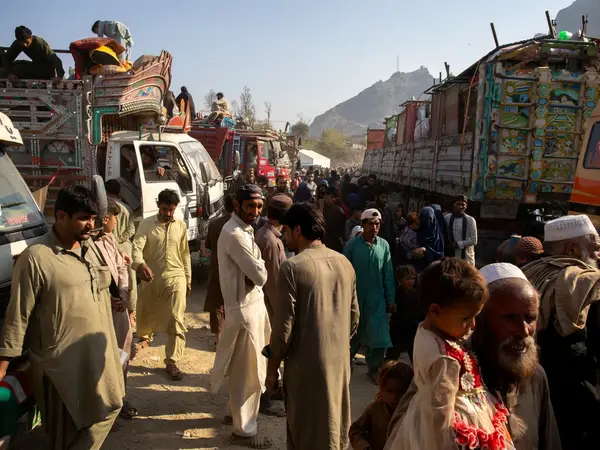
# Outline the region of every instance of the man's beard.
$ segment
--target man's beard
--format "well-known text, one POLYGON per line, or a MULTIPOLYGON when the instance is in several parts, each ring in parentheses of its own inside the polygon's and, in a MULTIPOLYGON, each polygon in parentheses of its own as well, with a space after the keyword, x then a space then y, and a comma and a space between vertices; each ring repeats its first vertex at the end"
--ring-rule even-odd
POLYGON ((526 379, 533 375, 536 369, 538 362, 538 350, 534 338, 530 336, 523 339, 512 337, 507 339, 498 345, 496 353, 496 362, 499 368, 511 375, 520 379, 526 379))
POLYGON ((589 251, 585 248, 581 248, 580 255, 579 259, 586 264, 594 268, 598 268, 598 261, 592 258, 589 251))

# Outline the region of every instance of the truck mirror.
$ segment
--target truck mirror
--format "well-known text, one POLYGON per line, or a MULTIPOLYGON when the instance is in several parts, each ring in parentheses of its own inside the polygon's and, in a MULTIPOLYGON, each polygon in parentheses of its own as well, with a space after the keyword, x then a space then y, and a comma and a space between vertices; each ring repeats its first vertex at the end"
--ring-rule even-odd
POLYGON ((92 182, 92 190, 96 197, 98 205, 98 213, 96 219, 96 229, 103 227, 104 218, 106 214, 108 206, 108 201, 103 178, 99 175, 94 175, 92 182))
POLYGON ((200 165, 200 169, 202 176, 204 182, 207 183, 210 181, 209 172, 210 172, 209 167, 209 163, 205 162, 202 162, 200 165))

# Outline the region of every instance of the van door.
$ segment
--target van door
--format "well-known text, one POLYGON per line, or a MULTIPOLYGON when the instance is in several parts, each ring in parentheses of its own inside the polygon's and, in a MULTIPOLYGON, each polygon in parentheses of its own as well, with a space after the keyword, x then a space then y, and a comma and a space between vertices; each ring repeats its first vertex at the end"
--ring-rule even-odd
POLYGON ((175 216, 186 223, 188 230, 188 241, 196 241, 198 233, 198 224, 196 196, 196 184, 191 176, 192 172, 178 145, 170 142, 150 141, 132 141, 136 151, 137 167, 144 170, 138 170, 142 204, 142 214, 144 218, 157 214, 158 210, 157 201, 159 193, 166 189, 176 190, 180 198, 180 203, 175 216), (163 171, 163 175, 159 174, 163 171))

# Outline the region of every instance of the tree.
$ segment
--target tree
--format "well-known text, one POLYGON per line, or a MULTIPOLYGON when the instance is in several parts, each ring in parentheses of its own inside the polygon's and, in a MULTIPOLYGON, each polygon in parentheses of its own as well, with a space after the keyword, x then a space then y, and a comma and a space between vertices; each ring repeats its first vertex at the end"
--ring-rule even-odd
POLYGON ((299 122, 303 123, 308 124, 311 122, 311 118, 309 117, 305 117, 303 113, 302 112, 298 112, 300 113, 297 113, 297 117, 299 121, 299 122))
POLYGON ((292 125, 292 134, 295 136, 304 140, 308 137, 309 131, 309 125, 299 120, 296 124, 292 125))
POLYGON ((270 127, 270 122, 272 109, 272 105, 270 101, 265 101, 264 104, 265 108, 266 120, 267 123, 270 127))
POLYGON ((253 127, 253 126, 256 121, 256 109, 253 100, 252 94, 250 88, 245 85, 240 95, 240 102, 239 113, 246 121, 249 127, 253 127))
POLYGON ((232 100, 230 103, 231 114, 233 118, 237 118, 239 116, 239 112, 240 112, 237 100, 232 100))
POLYGON ((316 151, 333 160, 339 161, 348 159, 349 154, 352 150, 347 141, 344 135, 341 131, 334 129, 325 129, 322 133, 318 141, 316 141, 316 151))
POLYGON ((216 100, 216 92, 212 89, 210 89, 204 96, 204 105, 207 111, 211 111, 213 102, 216 100))

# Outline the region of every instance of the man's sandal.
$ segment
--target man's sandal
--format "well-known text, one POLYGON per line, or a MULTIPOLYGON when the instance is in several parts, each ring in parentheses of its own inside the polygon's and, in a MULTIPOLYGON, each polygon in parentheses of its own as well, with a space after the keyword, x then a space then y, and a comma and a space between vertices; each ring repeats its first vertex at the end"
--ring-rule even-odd
POLYGON ((129 403, 130 402, 125 401, 119 415, 122 419, 130 420, 138 416, 139 414, 136 408, 132 407, 129 403))
POLYGON ((165 369, 167 373, 171 378, 173 381, 177 381, 181 380, 184 376, 180 369, 175 365, 177 364, 167 364, 166 369, 165 369))
POLYGON ((136 353, 140 352, 141 350, 150 346, 150 341, 146 339, 141 339, 134 345, 136 353))
POLYGON ((263 435, 258 433, 256 435, 249 437, 243 437, 232 433, 229 439, 229 443, 233 445, 243 446, 254 449, 265 449, 269 448, 273 445, 272 441, 263 435))
POLYGON ((260 414, 261 413, 267 416, 274 417, 284 417, 286 416, 286 412, 285 407, 284 407, 280 404, 273 404, 268 407, 260 410, 260 414))

